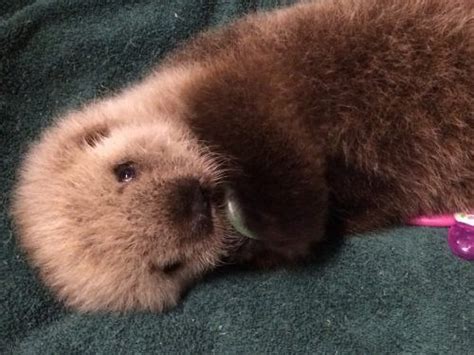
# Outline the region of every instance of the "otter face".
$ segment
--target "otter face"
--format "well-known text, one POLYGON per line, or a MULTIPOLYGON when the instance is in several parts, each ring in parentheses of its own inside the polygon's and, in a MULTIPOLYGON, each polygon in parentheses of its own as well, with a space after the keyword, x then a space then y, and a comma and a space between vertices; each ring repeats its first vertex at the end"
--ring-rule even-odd
POLYGON ((13 213, 21 235, 20 241, 32 262, 39 270, 42 278, 66 304, 84 311, 142 309, 160 311, 176 304, 184 289, 206 271, 215 266, 229 252, 231 231, 223 211, 223 195, 219 165, 185 131, 165 120, 134 121, 129 119, 123 121, 98 117, 70 117, 48 131, 30 153, 25 161, 16 193, 13 213))

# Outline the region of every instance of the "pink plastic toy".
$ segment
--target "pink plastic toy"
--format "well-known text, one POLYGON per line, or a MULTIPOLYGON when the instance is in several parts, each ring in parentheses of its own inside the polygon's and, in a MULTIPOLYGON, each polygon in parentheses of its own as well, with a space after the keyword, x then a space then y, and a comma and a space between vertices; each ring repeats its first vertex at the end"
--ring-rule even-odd
POLYGON ((447 214, 445 215, 423 216, 414 218, 408 221, 409 224, 418 226, 437 227, 450 227, 448 233, 448 244, 452 252, 459 257, 466 260, 474 261, 474 214, 464 213, 459 213, 452 215, 447 214))
POLYGON ((435 227, 449 227, 455 224, 456 222, 454 215, 450 214, 444 214, 446 215, 423 216, 416 217, 411 219, 408 223, 412 225, 420 226, 435 227))

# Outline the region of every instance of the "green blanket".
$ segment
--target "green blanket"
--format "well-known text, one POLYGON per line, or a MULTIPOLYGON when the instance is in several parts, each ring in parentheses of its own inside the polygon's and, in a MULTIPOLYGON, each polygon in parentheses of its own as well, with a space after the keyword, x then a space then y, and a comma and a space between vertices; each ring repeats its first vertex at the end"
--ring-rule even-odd
POLYGON ((400 228, 352 238, 323 258, 297 269, 266 272, 247 271, 231 268, 215 272, 189 292, 180 306, 166 314, 85 315, 64 310, 39 283, 16 247, 7 212, 10 192, 21 155, 29 142, 59 113, 93 98, 105 95, 140 77, 169 50, 182 40, 207 27, 220 24, 249 11, 281 5, 283 1, 221 0, 196 1, 120 0, 3 0, 0 4, 0 124, 1 155, 0 184, 2 213, 0 223, 0 353, 142 353, 147 352, 170 353, 323 353, 334 354, 357 353, 413 353, 474 354, 474 264, 462 261, 451 255, 446 244, 446 229, 400 228))

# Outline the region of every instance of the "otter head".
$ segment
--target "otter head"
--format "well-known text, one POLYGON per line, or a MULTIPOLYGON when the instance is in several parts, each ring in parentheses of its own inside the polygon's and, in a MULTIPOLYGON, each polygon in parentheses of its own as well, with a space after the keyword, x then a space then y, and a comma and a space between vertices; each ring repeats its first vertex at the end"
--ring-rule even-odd
POLYGON ((231 234, 222 207, 224 193, 220 185, 221 172, 217 164, 184 129, 166 120, 107 117, 102 111, 87 110, 70 115, 45 133, 39 143, 32 148, 23 165, 14 201, 13 214, 20 231, 20 243, 46 283, 68 305, 83 311, 140 309, 160 311, 175 305, 188 285, 217 264, 227 254, 231 234))
MULTIPOLYGON (((25 157, 14 196, 12 213, 18 229, 20 244, 44 281, 66 305, 84 311, 164 310, 175 305, 189 285, 223 261, 248 263, 259 266, 273 266, 305 257, 319 236, 325 213, 313 216, 326 201, 326 190, 319 185, 324 179, 316 179, 315 186, 288 194, 272 183, 273 177, 267 174, 246 175, 230 169, 217 152, 212 152, 199 141, 181 119, 181 101, 151 80, 116 97, 90 105, 79 111, 71 113, 47 130, 25 157), (274 186, 263 194, 261 189, 269 185, 274 186), (228 174, 226 183, 221 179, 228 174)), ((175 75, 169 80, 175 84, 175 75)))

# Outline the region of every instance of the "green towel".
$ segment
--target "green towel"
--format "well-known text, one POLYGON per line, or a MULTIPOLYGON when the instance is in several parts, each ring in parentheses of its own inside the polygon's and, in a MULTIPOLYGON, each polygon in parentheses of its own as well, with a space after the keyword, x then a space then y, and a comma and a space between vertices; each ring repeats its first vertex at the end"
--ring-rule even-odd
POLYGON ((228 268, 212 274, 190 291, 177 308, 165 314, 83 315, 64 310, 39 283, 17 249, 7 214, 9 195, 20 158, 28 143, 60 112, 111 92, 144 75, 149 68, 180 41, 205 28, 223 23, 246 12, 283 5, 283 1, 221 0, 196 1, 120 0, 3 0, 0 5, 0 120, 1 160, 0 181, 2 213, 0 223, 0 352, 66 354, 75 352, 86 353, 274 353, 381 354, 385 353, 474 354, 474 264, 462 261, 451 254, 447 246, 445 229, 411 228, 392 229, 350 239, 322 262, 315 261, 296 269, 261 272, 228 268))

